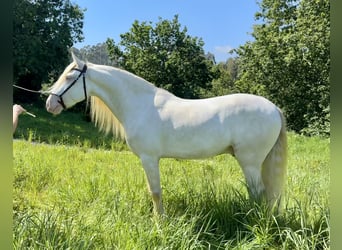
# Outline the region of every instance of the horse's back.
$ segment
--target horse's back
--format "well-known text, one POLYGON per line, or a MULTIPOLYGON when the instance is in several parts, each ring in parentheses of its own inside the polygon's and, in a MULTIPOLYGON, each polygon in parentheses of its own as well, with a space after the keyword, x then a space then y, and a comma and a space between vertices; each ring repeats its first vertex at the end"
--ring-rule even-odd
MULTIPOLYGON (((163 157, 195 158, 212 156, 223 153, 230 153, 233 145, 237 145, 241 146, 247 143, 269 143, 270 138, 280 130, 280 118, 277 107, 272 103, 263 97, 247 94, 235 94, 211 98, 194 100, 188 100, 166 95, 164 100, 159 103, 163 104, 157 107, 158 113, 156 120, 156 125, 154 128, 155 141, 159 141, 158 149, 163 157)), ((150 119, 150 126, 153 126, 150 119)))
MULTIPOLYGON (((235 126, 239 129, 244 126, 249 127, 250 123, 254 123, 257 121, 262 127, 274 122, 280 124, 280 118, 278 108, 271 102, 264 97, 248 94, 231 94, 212 98, 191 100, 187 99, 175 98, 170 100, 164 104, 159 113, 162 119, 171 121, 174 127, 174 128, 183 127, 199 127, 215 123, 221 126, 230 126, 230 128, 235 126)), ((252 125, 255 127, 256 124, 252 125)))

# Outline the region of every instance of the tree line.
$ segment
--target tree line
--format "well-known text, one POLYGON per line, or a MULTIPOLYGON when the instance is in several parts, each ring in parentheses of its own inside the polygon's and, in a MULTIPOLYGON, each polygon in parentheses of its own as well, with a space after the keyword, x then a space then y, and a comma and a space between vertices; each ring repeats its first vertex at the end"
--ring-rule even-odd
MULTIPOLYGON (((120 40, 115 42, 112 38, 93 46, 86 46, 80 49, 73 49, 78 56, 93 63, 110 65, 123 68, 146 79, 159 87, 165 88, 179 97, 188 98, 203 98, 241 92, 251 93, 264 96, 282 108, 286 116, 289 129, 310 135, 318 134, 328 136, 330 132, 330 8, 329 0, 264 0, 259 3, 259 10, 255 15, 256 23, 253 28, 253 40, 233 50, 234 55, 225 62, 216 63, 213 54, 203 51, 204 41, 200 38, 188 35, 186 26, 181 25, 176 14, 172 20, 159 19, 156 23, 135 20, 128 32, 120 35, 120 40)), ((23 0, 15 0, 13 41, 14 51, 14 80, 16 84, 35 89, 40 89, 43 83, 53 82, 69 61, 69 50, 75 42, 83 41, 82 31, 84 12, 79 6, 68 1, 44 0, 33 1, 23 0)), ((15 91, 13 100, 28 101, 35 101, 35 97, 15 91)))

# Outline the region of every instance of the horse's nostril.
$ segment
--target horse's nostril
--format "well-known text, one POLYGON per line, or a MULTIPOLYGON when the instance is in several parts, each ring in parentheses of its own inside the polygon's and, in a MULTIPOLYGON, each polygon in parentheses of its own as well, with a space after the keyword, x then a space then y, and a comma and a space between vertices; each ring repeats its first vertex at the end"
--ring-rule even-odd
POLYGON ((62 109, 66 109, 66 107, 62 98, 60 97, 58 101, 56 101, 60 104, 62 104, 60 105, 64 108, 62 109))

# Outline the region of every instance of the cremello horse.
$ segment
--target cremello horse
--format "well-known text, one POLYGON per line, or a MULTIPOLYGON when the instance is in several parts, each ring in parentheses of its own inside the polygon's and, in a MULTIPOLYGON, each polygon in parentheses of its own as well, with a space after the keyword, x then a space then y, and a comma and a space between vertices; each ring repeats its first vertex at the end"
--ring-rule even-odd
POLYGON ((90 96, 91 100, 90 106, 92 118, 99 127, 107 132, 112 131, 116 134, 120 134, 126 141, 133 153, 139 157, 146 174, 153 201, 154 209, 159 214, 163 213, 162 192, 160 183, 159 160, 164 157, 190 159, 210 157, 220 154, 227 153, 231 154, 237 159, 244 173, 251 198, 257 198, 264 197, 270 207, 279 204, 286 175, 286 158, 287 146, 285 121, 281 111, 272 103, 263 97, 247 94, 235 94, 199 100, 182 99, 162 89, 156 87, 142 78, 120 69, 108 66, 85 63, 72 54, 73 61, 65 70, 50 90, 50 94, 46 102, 46 110, 54 114, 58 114, 64 109, 68 108, 90 96))

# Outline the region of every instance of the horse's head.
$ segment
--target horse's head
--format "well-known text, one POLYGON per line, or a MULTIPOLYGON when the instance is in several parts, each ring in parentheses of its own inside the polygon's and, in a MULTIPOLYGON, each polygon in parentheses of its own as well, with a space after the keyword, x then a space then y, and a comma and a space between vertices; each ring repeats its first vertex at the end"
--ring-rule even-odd
POLYGON ((52 113, 57 114, 61 113, 63 109, 66 109, 85 99, 87 99, 87 95, 85 75, 87 70, 87 66, 84 62, 79 59, 72 53, 73 62, 66 68, 59 78, 51 88, 50 90, 50 94, 46 102, 46 107, 47 111, 52 113))

